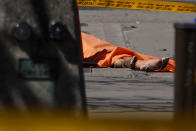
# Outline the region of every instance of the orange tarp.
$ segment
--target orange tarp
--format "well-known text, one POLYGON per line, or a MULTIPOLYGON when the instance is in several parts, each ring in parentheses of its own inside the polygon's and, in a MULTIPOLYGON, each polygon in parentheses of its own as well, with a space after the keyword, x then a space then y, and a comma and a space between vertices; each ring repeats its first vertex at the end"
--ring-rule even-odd
MULTIPOLYGON (((114 62, 116 60, 120 58, 136 56, 139 60, 143 60, 154 59, 158 58, 158 57, 146 55, 133 51, 133 50, 122 47, 115 46, 110 43, 97 38, 91 35, 85 34, 86 33, 81 33, 82 37, 83 56, 83 61, 88 62, 95 62, 97 63, 99 67, 107 67, 111 66, 114 62)), ((160 71, 167 71, 174 72, 175 70, 175 61, 173 60, 169 60, 169 62, 167 66, 162 70, 160 71)))

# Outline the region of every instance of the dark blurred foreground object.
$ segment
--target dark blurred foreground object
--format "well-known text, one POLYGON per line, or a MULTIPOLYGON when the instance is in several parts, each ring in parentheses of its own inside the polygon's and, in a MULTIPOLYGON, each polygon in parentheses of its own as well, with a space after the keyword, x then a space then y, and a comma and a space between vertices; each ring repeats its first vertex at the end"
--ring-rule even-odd
POLYGON ((83 67, 88 68, 94 67, 92 68, 98 67, 97 63, 93 62, 84 62, 82 63, 83 67))
POLYGON ((176 42, 175 46, 176 58, 176 62, 175 87, 175 118, 180 119, 178 118, 183 118, 194 119, 195 117, 195 105, 196 105, 195 101, 196 95, 196 62, 196 24, 191 24, 185 23, 183 24, 175 24, 176 34, 176 42))
POLYGON ((0 68, 0 109, 10 109, 14 111, 60 111, 75 115, 86 115, 86 106, 84 85, 82 65, 81 46, 81 39, 79 26, 79 20, 77 6, 75 0, 8 0, 0 1, 0 61, 1 59, 0 68))

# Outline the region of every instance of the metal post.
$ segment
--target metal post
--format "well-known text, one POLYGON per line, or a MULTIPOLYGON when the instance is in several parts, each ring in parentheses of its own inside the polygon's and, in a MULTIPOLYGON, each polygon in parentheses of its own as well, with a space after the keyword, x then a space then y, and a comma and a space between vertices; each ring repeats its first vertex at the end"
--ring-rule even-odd
POLYGON ((8 0, 0 1, 0 109, 9 108, 16 110, 16 109, 24 111, 34 110, 43 111, 59 111, 71 113, 75 115, 82 115, 86 114, 86 103, 82 65, 81 41, 79 21, 77 6, 75 0, 8 0))
POLYGON ((190 24, 187 23, 183 24, 175 24, 176 33, 175 40, 176 63, 175 84, 175 118, 179 119, 180 118, 185 118, 192 119, 194 118, 195 110, 195 101, 196 75, 196 28, 196 24, 190 24))

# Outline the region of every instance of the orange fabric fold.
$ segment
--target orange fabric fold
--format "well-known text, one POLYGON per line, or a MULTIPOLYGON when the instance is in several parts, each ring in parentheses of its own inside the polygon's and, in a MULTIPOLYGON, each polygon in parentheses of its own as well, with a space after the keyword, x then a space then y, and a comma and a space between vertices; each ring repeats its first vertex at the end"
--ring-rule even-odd
MULTIPOLYGON (((81 33, 82 39, 83 57, 83 61, 86 62, 95 62, 97 63, 99 67, 108 67, 112 65, 118 59, 122 58, 135 56, 140 60, 156 59, 159 57, 147 55, 136 52, 130 49, 124 48, 125 47, 120 47, 113 45, 110 43, 97 38, 91 35, 83 33, 81 33)), ((160 71, 166 71, 175 72, 175 61, 173 60, 169 60, 168 65, 162 70, 160 71)))

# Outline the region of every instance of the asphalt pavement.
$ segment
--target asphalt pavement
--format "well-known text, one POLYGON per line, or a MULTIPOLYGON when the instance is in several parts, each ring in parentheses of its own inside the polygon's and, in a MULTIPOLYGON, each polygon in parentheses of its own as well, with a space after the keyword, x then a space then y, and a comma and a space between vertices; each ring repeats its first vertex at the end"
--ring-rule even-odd
MULTIPOLYGON (((150 73, 139 71, 134 71, 130 69, 101 68, 97 69, 92 69, 84 68, 85 76, 85 80, 88 108, 90 118, 95 117, 104 117, 108 118, 115 117, 121 117, 125 118, 129 117, 145 117, 143 116, 158 118, 167 118, 171 119, 173 117, 174 97, 174 77, 175 73, 150 73)), ((80 8, 80 19, 82 31, 93 35, 101 39, 108 41, 117 46, 122 46, 136 51, 145 54, 162 57, 163 56, 168 56, 175 60, 175 32, 174 23, 193 22, 196 16, 196 13, 180 13, 170 12, 150 11, 134 10, 99 8, 80 8)))

